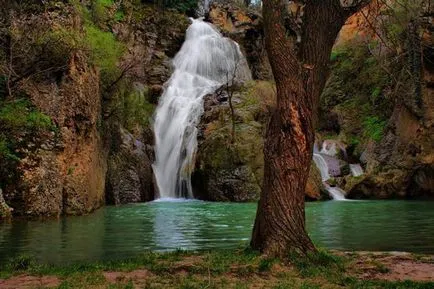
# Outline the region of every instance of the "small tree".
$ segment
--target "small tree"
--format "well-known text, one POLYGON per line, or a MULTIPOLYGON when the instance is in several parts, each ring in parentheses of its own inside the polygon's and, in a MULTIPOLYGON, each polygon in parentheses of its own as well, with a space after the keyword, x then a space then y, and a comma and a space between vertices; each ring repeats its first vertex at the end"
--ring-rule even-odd
POLYGON ((231 116, 231 144, 235 144, 235 132, 236 126, 235 121, 235 111, 233 103, 233 96, 235 91, 234 87, 240 62, 239 58, 236 62, 235 60, 234 68, 233 71, 227 71, 226 76, 226 84, 225 84, 228 97, 228 102, 230 110, 231 116))

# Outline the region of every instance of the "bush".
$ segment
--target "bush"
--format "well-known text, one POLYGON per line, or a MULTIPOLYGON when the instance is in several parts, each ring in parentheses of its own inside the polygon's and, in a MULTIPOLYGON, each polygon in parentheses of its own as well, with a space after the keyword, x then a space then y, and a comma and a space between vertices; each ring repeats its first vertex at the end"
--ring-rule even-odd
POLYGON ((91 24, 85 24, 85 44, 89 51, 90 58, 93 64, 99 68, 101 72, 101 77, 102 81, 106 83, 113 79, 119 71, 117 67, 118 62, 124 51, 124 46, 118 41, 112 33, 103 31, 91 24))
POLYGON ((24 128, 32 131, 37 130, 47 130, 54 129, 54 126, 51 121, 50 117, 36 110, 27 99, 18 99, 18 100, 6 103, 0 103, 0 126, 2 134, 11 131, 20 130, 24 128))
POLYGON ((32 106, 30 102, 26 99, 17 99, 19 100, 0 103, 0 160, 4 160, 3 166, 7 160, 13 162, 19 160, 19 156, 15 153, 16 139, 16 135, 23 135, 27 133, 34 134, 42 131, 55 130, 55 126, 52 122, 49 116, 42 113, 32 106))
POLYGON ((19 158, 12 150, 9 143, 6 138, 2 135, 0 135, 0 160, 7 161, 18 161, 19 159, 19 158))

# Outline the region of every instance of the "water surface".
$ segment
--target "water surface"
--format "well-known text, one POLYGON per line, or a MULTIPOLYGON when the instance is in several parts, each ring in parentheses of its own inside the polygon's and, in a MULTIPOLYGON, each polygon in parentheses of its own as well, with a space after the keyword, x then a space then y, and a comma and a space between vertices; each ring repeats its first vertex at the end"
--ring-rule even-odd
MULTIPOLYGON (((10 223, 0 224, 0 262, 18 255, 33 255, 42 262, 55 263, 108 260, 132 257, 147 250, 167 251, 180 248, 191 250, 230 249, 246 246, 250 237, 257 204, 214 203, 195 201, 188 202, 156 202, 115 207, 106 207, 88 216, 62 218, 58 220, 30 221, 21 220, 10 223)), ((434 202, 398 201, 366 201, 344 202, 329 201, 329 202, 307 203, 307 221, 309 234, 316 244, 322 247, 345 250, 406 251, 424 253, 434 253, 434 202)))

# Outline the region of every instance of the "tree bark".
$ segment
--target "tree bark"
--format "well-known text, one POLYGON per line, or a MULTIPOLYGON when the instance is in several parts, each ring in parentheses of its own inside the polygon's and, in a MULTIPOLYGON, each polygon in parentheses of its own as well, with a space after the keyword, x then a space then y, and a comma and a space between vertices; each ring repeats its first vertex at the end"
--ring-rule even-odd
POLYGON ((263 0, 263 7, 266 48, 276 83, 277 91, 277 105, 268 125, 264 148, 264 182, 250 245, 268 256, 283 257, 292 251, 305 255, 316 250, 306 231, 305 224, 304 195, 312 157, 314 138, 314 127, 320 95, 324 87, 328 75, 330 54, 337 35, 348 17, 365 5, 369 1, 360 1, 349 7, 342 7, 340 0, 314 0, 306 1, 303 18, 300 27, 301 43, 296 43, 297 38, 288 36, 284 18, 288 16, 287 8, 284 0, 263 0))

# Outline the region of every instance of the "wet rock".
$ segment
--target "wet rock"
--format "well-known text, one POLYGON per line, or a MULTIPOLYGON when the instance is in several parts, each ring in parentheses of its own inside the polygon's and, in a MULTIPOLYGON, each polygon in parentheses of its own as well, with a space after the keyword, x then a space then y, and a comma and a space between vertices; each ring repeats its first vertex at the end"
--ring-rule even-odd
MULTIPOLYGON (((199 124, 198 147, 196 166, 192 179, 195 196, 200 199, 216 201, 233 201, 242 202, 259 200, 263 179, 264 160, 263 155, 263 137, 265 125, 268 120, 269 108, 274 99, 274 94, 266 92, 265 86, 273 90, 263 82, 258 82, 249 87, 245 87, 240 91, 234 92, 234 98, 236 117, 236 124, 235 141, 231 144, 231 125, 230 110, 226 100, 224 90, 206 96, 204 100, 204 113, 199 124)), ((308 183, 306 189, 306 199, 311 200, 323 199, 324 190, 320 174, 316 168, 312 166, 308 183)))
POLYGON ((313 162, 310 169, 308 181, 306 185, 306 199, 309 200, 315 200, 328 199, 328 195, 326 191, 325 190, 322 180, 320 172, 313 162))
POLYGON ((158 101, 163 92, 163 87, 164 86, 155 84, 150 87, 147 99, 149 103, 156 104, 158 104, 158 101))
POLYGON ((425 165, 418 168, 413 172, 410 178, 410 181, 408 186, 407 191, 409 197, 433 197, 434 193, 434 163, 429 165, 425 165))
POLYGON ((390 170, 388 171, 379 173, 375 175, 368 175, 364 177, 359 181, 351 187, 347 193, 347 197, 351 199, 379 199, 402 198, 406 197, 405 184, 408 181, 404 172, 400 170, 390 170))
POLYGON ((218 170, 208 175, 207 182, 203 188, 203 191, 196 190, 195 196, 201 199, 213 201, 224 201, 245 202, 259 199, 258 198, 260 193, 260 188, 255 179, 253 172, 249 166, 243 165, 245 166, 234 167, 233 169, 223 170, 218 170))
POLYGON ((226 1, 213 3, 210 7, 210 10, 206 20, 214 24, 225 35, 235 40, 240 46, 246 58, 252 73, 253 79, 269 80, 273 78, 271 69, 265 49, 265 44, 261 16, 254 12, 246 10, 226 1))

